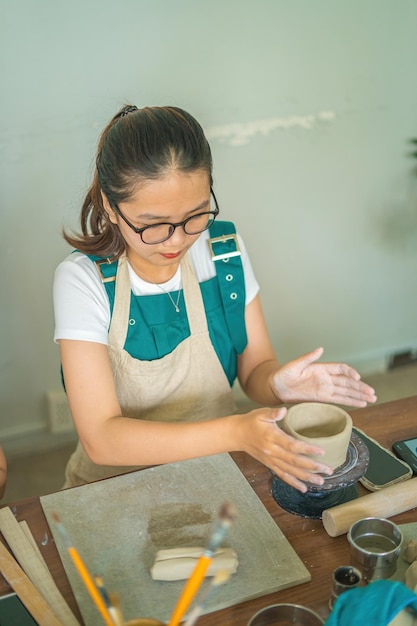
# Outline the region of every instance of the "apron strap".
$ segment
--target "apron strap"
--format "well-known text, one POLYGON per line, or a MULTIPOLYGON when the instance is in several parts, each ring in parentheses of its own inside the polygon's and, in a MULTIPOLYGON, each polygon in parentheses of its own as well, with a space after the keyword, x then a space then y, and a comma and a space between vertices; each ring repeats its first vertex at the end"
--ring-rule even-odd
POLYGON ((247 344, 247 337, 245 321, 245 314, 246 294, 244 273, 239 244, 234 224, 226 221, 215 221, 210 228, 210 238, 208 242, 212 260, 215 266, 217 275, 228 328, 234 347, 239 355, 243 352, 247 344))
POLYGON ((191 335, 204 333, 208 333, 208 324, 201 290, 192 265, 190 254, 187 252, 181 263, 181 271, 183 290, 189 326, 191 335))
POLYGON ((115 284, 115 291, 113 308, 111 316, 111 321, 109 331, 109 345, 116 343, 119 345, 124 346, 127 334, 129 318, 131 289, 127 261, 126 253, 123 253, 118 260, 117 272, 115 284))

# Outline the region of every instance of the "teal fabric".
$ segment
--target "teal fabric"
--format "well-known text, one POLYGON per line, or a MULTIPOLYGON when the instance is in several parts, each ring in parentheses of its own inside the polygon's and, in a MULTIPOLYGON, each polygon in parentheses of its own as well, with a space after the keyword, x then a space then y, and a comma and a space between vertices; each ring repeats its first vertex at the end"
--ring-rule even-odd
POLYGON ((215 265, 223 304, 226 312, 226 322, 230 336, 237 352, 241 355, 247 344, 247 340, 245 320, 245 302, 246 298, 245 289, 244 275, 235 227, 233 223, 219 220, 215 222, 210 229, 210 239, 212 258, 215 265))
POLYGON ((335 601, 333 609, 324 626, 387 626, 398 614, 401 610, 407 607, 414 610, 417 618, 417 595, 401 583, 385 580, 381 580, 370 583, 365 587, 359 587, 343 592, 335 601))
MULTIPOLYGON (((210 339, 231 387, 237 377, 237 356, 246 348, 247 338, 244 318, 245 308, 245 288, 243 268, 240 255, 223 260, 215 261, 217 275, 211 279, 200 284, 208 325, 210 339)), ((168 295, 163 293, 150 296, 131 296, 130 314, 127 338, 124 348, 133 357, 141 360, 150 361, 164 357, 171 352, 185 339, 190 336, 190 331, 182 293, 181 291, 179 302, 180 313, 176 312, 168 295)), ((100 271, 104 278, 112 279, 117 273, 117 261, 107 261, 91 255, 90 259, 98 264, 100 271)), ((211 238, 235 233, 233 223, 220 221, 214 223, 210 231, 211 238)), ((115 281, 104 282, 112 313, 114 304, 115 281)), ((222 251, 228 253, 237 249, 234 239, 227 239, 222 251)), ((178 291, 170 293, 176 303, 178 291)))
MULTIPOLYGON (((131 356, 141 360, 153 360, 161 358, 175 349, 179 343, 190 335, 188 319, 184 304, 182 291, 179 303, 180 313, 176 312, 166 293, 149 296, 132 297, 131 302, 129 326, 125 348, 131 356)), ((236 378, 237 370, 237 354, 228 331, 217 279, 212 279, 200 284, 207 318, 209 333, 213 346, 231 385, 236 378)), ((178 292, 174 292, 171 295, 176 302, 178 292)))

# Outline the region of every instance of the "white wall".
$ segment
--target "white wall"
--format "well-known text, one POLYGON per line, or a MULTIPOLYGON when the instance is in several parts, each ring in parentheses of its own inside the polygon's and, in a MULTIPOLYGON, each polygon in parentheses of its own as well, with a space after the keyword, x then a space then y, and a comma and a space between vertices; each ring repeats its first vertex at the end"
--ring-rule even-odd
POLYGON ((417 83, 415 79, 417 4, 414 0, 199 0, 73 0, 69 3, 59 0, 0 1, 0 118, 1 294, 0 363, 0 438, 46 428, 46 391, 60 387, 58 347, 52 343, 53 325, 51 287, 55 265, 69 250, 59 235, 63 225, 76 225, 81 200, 88 184, 98 135, 105 123, 124 102, 184 106, 200 120, 210 137, 215 161, 215 186, 223 216, 236 221, 248 247, 261 285, 266 316, 279 357, 285 361, 323 343, 328 359, 347 360, 365 373, 383 366, 388 353, 417 345, 417 193, 406 141, 417 134, 417 83))

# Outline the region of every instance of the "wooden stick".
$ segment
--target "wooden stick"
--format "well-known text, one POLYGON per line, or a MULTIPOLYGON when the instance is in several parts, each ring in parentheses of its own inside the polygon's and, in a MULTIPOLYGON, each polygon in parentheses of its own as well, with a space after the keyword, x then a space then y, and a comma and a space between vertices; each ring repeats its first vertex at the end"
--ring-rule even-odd
POLYGON ((29 528, 25 522, 18 522, 8 506, 0 510, 0 530, 4 537, 12 553, 22 569, 57 616, 64 626, 79 626, 79 622, 74 615, 58 588, 44 560, 29 528))
POLYGON ((43 597, 29 579, 2 543, 0 541, 0 569, 2 574, 37 623, 41 626, 63 626, 43 597))

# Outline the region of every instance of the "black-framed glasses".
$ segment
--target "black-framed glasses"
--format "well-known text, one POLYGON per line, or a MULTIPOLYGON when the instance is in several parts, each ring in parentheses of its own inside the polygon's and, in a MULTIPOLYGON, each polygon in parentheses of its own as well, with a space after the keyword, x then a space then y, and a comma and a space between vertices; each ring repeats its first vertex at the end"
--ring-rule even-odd
POLYGON ((212 188, 210 192, 213 198, 215 206, 215 210, 196 214, 191 216, 179 223, 160 223, 139 228, 135 227, 123 214, 117 205, 113 206, 114 210, 135 233, 140 235, 142 242, 149 245, 161 243, 169 239, 173 234, 177 227, 182 227, 185 233, 189 235, 195 235, 205 231, 212 225, 219 212, 218 203, 212 188))

